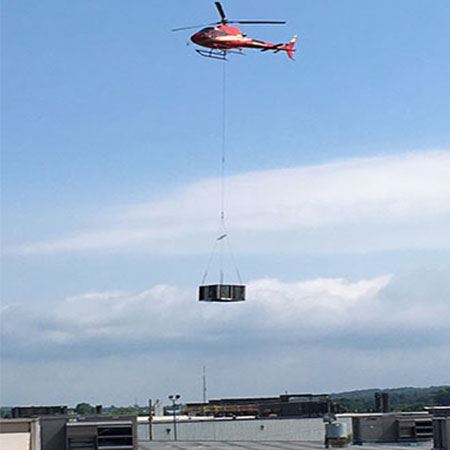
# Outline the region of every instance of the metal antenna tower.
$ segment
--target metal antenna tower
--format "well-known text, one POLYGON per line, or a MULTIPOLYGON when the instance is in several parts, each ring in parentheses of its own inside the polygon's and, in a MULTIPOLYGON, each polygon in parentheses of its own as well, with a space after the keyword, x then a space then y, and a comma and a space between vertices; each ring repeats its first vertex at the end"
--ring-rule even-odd
POLYGON ((207 392, 206 373, 206 368, 207 367, 203 366, 202 379, 202 386, 203 400, 203 404, 206 404, 207 400, 207 392))

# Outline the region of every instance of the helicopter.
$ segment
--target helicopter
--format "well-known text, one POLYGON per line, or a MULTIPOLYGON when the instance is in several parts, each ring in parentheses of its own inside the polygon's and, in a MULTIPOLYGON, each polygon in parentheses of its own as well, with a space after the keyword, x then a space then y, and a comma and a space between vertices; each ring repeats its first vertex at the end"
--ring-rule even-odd
MULTIPOLYGON (((297 39, 296 35, 287 43, 280 43, 276 44, 247 37, 240 29, 228 24, 285 24, 285 21, 260 21, 238 20, 228 20, 221 3, 216 1, 215 6, 221 19, 220 21, 207 24, 208 26, 193 34, 190 39, 194 43, 209 50, 200 49, 196 48, 195 51, 202 56, 215 59, 226 60, 228 54, 242 54, 243 49, 248 48, 258 49, 263 52, 270 51, 277 53, 283 50, 290 59, 294 59, 295 46, 297 39)), ((174 31, 179 31, 197 28, 201 25, 171 29, 174 31)))

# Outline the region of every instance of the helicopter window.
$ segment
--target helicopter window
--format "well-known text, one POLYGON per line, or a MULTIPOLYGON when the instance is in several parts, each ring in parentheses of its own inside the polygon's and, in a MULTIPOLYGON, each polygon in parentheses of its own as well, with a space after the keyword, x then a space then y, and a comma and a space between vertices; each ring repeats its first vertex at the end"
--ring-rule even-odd
POLYGON ((206 27, 208 28, 205 28, 201 30, 200 29, 200 33, 209 33, 215 29, 211 27, 206 27))

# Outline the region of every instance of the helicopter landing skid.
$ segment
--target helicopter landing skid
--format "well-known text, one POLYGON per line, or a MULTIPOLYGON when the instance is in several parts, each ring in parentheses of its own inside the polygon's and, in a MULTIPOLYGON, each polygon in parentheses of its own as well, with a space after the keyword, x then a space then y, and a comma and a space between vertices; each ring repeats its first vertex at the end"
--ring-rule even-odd
POLYGON ((234 54, 243 55, 243 53, 239 51, 227 50, 219 50, 213 49, 209 50, 195 49, 196 52, 202 56, 214 59, 222 60, 226 61, 227 59, 227 54, 234 54))

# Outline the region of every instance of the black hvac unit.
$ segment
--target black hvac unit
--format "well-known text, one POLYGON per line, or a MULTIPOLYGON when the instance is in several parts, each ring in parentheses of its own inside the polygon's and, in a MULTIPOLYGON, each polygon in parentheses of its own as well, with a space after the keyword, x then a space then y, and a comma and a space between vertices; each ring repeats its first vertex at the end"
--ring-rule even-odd
POLYGON ((216 285, 204 285, 199 287, 199 301, 212 302, 236 302, 245 301, 245 285, 234 285, 218 284, 216 285))

